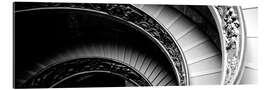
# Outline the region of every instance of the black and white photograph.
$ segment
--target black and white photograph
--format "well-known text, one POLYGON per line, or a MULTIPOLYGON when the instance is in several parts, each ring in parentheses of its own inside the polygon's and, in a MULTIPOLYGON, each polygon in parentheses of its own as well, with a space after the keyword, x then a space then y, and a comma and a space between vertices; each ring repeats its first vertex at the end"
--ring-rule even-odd
POLYGON ((150 4, 116 3, 68 2, 33 2, 15 1, 12 3, 13 25, 13 89, 20 89, 43 88, 84 88, 107 87, 145 87, 168 86, 206 86, 211 85, 215 86, 232 85, 258 85, 258 23, 258 11, 259 7, 255 6, 221 5, 196 5, 174 4, 150 4))

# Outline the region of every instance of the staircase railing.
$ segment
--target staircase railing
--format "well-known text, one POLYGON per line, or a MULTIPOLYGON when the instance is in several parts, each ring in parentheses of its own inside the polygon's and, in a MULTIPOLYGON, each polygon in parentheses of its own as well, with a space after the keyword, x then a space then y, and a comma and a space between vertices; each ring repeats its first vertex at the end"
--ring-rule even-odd
POLYGON ((246 42, 246 37, 245 26, 243 17, 241 7, 235 6, 209 6, 209 8, 214 18, 217 25, 220 37, 222 54, 222 75, 221 84, 223 85, 227 85, 238 84, 241 79, 241 77, 243 72, 244 56, 243 58, 246 42))

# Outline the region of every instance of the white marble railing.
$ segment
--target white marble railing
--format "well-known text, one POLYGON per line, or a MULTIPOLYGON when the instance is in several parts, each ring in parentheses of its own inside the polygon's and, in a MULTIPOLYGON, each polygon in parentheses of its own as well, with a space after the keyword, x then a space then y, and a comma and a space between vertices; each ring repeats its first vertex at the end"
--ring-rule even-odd
POLYGON ((245 44, 246 40, 245 39, 246 36, 245 31, 245 26, 242 13, 241 8, 236 6, 209 6, 209 10, 210 9, 212 14, 215 19, 218 29, 220 37, 222 54, 222 75, 221 84, 226 85, 228 85, 237 84, 241 78, 242 69, 244 65, 243 66, 244 59, 243 59, 245 44))

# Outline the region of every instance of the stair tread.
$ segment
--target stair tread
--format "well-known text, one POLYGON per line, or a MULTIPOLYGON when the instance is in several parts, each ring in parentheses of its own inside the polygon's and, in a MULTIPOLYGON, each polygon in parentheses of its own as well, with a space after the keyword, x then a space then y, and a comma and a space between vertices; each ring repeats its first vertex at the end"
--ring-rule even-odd
POLYGON ((149 81, 152 82, 153 82, 154 79, 158 77, 157 76, 162 72, 163 67, 159 65, 159 66, 155 68, 149 77, 149 81))
POLYGON ((172 34, 177 39, 184 35, 186 31, 187 33, 189 30, 194 28, 196 26, 187 19, 183 17, 182 17, 180 18, 179 18, 172 24, 171 25, 168 29, 172 34))
POLYGON ((164 81, 164 79, 168 73, 164 70, 157 76, 157 78, 153 81, 153 85, 156 85, 154 86, 158 85, 158 83, 162 81, 163 79, 164 81))
POLYGON ((157 84, 163 86, 165 85, 171 81, 172 79, 168 74, 162 81, 157 84))
POLYGON ((128 49, 127 51, 126 49, 124 62, 128 64, 130 63, 132 53, 133 53, 132 49, 128 49))
POLYGON ((145 76, 148 77, 150 76, 153 71, 156 67, 158 63, 154 60, 153 60, 148 67, 145 73, 145 76))
POLYGON ((192 78, 196 77, 207 76, 211 74, 217 73, 221 73, 222 69, 221 71, 221 67, 220 69, 211 69, 203 71, 193 72, 190 73, 190 77, 192 78))
POLYGON ((191 77, 190 80, 191 85, 216 85, 220 84, 221 78, 221 72, 217 72, 219 73, 214 73, 207 75, 205 75, 197 77, 191 77))
POLYGON ((186 57, 187 63, 199 61, 199 60, 207 58, 218 54, 219 52, 216 48, 210 41, 206 41, 206 42, 195 47, 189 50, 184 52, 186 57))
POLYGON ((246 67, 242 70, 244 70, 243 75, 240 81, 240 84, 256 84, 258 79, 257 80, 258 76, 257 74, 258 72, 259 71, 252 69, 251 69, 247 67, 246 67))
POLYGON ((159 22, 164 24, 164 26, 168 26, 170 23, 175 22, 173 21, 182 15, 182 14, 173 9, 169 8, 171 7, 165 6, 158 16, 156 17, 158 21, 159 19, 159 22))
POLYGON ((136 53, 135 51, 131 56, 131 58, 130 65, 134 67, 136 64, 137 59, 138 55, 137 51, 136 53))
POLYGON ((120 58, 117 58, 121 61, 124 61, 125 55, 125 47, 121 46, 118 48, 118 57, 120 58))
POLYGON ((151 61, 151 59, 147 57, 146 56, 145 61, 140 69, 141 74, 142 73, 146 73, 144 72, 148 69, 147 68, 149 65, 151 61))
POLYGON ((216 69, 216 70, 220 70, 221 68, 221 61, 222 63, 221 59, 221 55, 217 55, 217 56, 212 57, 205 60, 200 60, 202 61, 193 64, 189 64, 189 72, 191 73, 195 72, 199 72, 211 70, 216 69))
POLYGON ((185 51, 199 44, 201 44, 201 42, 203 42, 207 40, 209 40, 205 35, 201 33, 198 29, 195 29, 193 30, 183 37, 177 40, 180 46, 182 47, 183 51, 185 51))
POLYGON ((144 60, 145 61, 144 57, 145 59, 145 56, 141 54, 140 54, 138 58, 137 62, 135 66, 136 69, 139 70, 143 64, 144 60))

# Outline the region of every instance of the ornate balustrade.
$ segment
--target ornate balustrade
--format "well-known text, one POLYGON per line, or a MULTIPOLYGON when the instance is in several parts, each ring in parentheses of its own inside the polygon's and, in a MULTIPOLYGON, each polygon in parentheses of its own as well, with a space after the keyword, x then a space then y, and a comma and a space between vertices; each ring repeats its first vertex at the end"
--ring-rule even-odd
POLYGON ((242 74, 241 76, 243 65, 244 59, 243 59, 245 43, 245 26, 242 15, 241 8, 236 6, 209 6, 209 10, 210 9, 217 24, 220 37, 221 41, 222 51, 222 60, 223 64, 221 84, 228 85, 233 84, 237 84, 241 78, 242 74))

